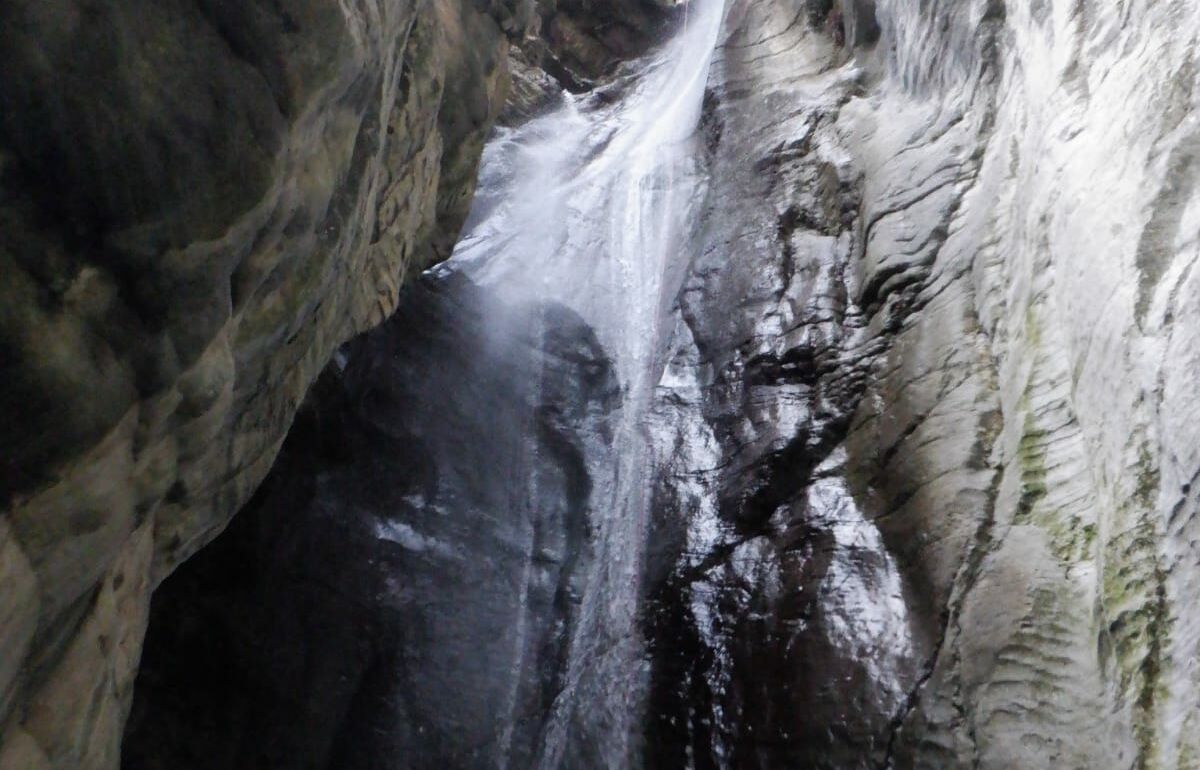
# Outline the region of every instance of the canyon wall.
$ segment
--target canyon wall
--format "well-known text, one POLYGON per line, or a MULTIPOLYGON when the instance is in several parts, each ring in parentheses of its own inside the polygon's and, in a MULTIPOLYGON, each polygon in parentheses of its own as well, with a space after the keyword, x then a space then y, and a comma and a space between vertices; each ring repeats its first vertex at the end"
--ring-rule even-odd
MULTIPOLYGON (((647 427, 653 453, 653 526, 647 540, 643 617, 650 669, 643 735, 633 766, 668 768, 1195 768, 1197 713, 1196 521, 1194 356, 1196 224, 1194 4, 1007 3, 731 3, 706 99, 703 126, 710 200, 671 321, 663 374, 647 427)), ((555 542, 536 567, 567 598, 583 590, 570 575, 591 547, 572 533, 568 517, 547 520, 555 542)), ((561 447, 577 446, 606 411, 557 386, 533 413, 554 415, 561 447)), ((470 601, 432 605, 438 581, 405 595, 421 607, 421 627, 466 627, 498 610, 483 590, 470 601)), ((447 544, 486 564, 505 551, 441 528, 415 525, 426 540, 359 545, 366 553, 421 552, 447 544)), ((501 615, 561 629, 571 624, 571 605, 550 601, 501 615)), ((527 501, 498 502, 494 512, 580 510, 594 477, 577 468, 571 502, 530 509, 527 501)), ((349 495, 325 492, 317 509, 324 527, 345 518, 349 495)), ((453 718, 475 701, 450 687, 434 721, 453 718)), ((342 411, 375 422, 399 419, 361 399, 342 411)), ((179 590, 203 594, 222 572, 193 572, 179 590)), ((414 739, 421 761, 455 761, 444 747, 414 739)), ((352 370, 407 348, 377 341, 352 370)), ((524 680, 464 666, 466 682, 524 680)), ((561 670, 551 654, 534 673, 552 686, 561 670)), ((302 523, 260 530, 260 549, 302 523)), ((604 372, 604 350, 568 359, 604 372)), ((496 438, 480 424, 458 435, 466 443, 496 438)), ((603 766, 595 755, 581 754, 573 767, 603 766)), ((587 331, 570 324, 563 333, 587 340, 587 331)), ((429 478, 429 468, 388 478, 429 478)), ((410 636, 409 649, 436 649, 410 636)))
MULTIPOLYGON (((633 764, 664 768, 1200 768, 1198 458, 1198 286, 1196 2, 1072 0, 733 0, 710 78, 702 128, 709 202, 675 302, 645 436, 651 450, 652 520, 643 563, 646 695, 633 764)), ((403 275, 446 255, 469 201, 480 142, 500 110, 509 32, 519 81, 505 121, 523 122, 563 88, 584 91, 638 46, 619 36, 570 42, 602 12, 584 2, 566 19, 544 5, 541 39, 521 39, 536 9, 389 6, 377 16, 313 0, 286 13, 212 3, 60 12, 41 3, 0 11, 2 49, 22 76, 0 83, 4 399, 11 412, 3 481, 9 510, 0 528, 0 715, 7 720, 0 767, 113 767, 152 587, 224 526, 264 476, 307 388, 339 343, 392 311, 403 275)), ((352 345, 326 374, 270 483, 225 537, 176 576, 159 596, 127 767, 308 762, 314 767, 530 767, 561 682, 595 538, 587 512, 617 401, 610 352, 568 307, 511 307, 461 278, 432 275, 409 292, 395 321, 352 345), (497 341, 514 317, 543 333, 497 341), (514 479, 537 479, 538 497, 510 498, 514 479), (518 620, 526 647, 510 660, 506 633, 518 620), (526 369, 542 373, 535 389, 513 388, 526 369)), ((602 766, 605 753, 586 743, 571 768, 602 766)))
POLYGON ((708 241, 679 300, 677 336, 659 410, 659 531, 652 539, 672 563, 651 593, 651 632, 658 662, 651 714, 655 767, 864 768, 1196 768, 1198 685, 1196 441, 1197 217, 1195 24, 1200 8, 1189 2, 881 2, 809 8, 830 39, 857 48, 848 54, 813 36, 791 3, 734 3, 715 73, 707 126, 715 157, 708 241))
POLYGON ((383 2, 352 5, 321 0, 278 3, 179 2, 9 2, 0 13, 0 45, 6 74, 0 89, 0 156, 3 171, 0 401, 4 403, 3 517, 0 523, 0 722, 5 723, 1 767, 114 768, 154 586, 219 532, 266 475, 306 390, 340 344, 389 316, 405 277, 447 254, 471 199, 479 151, 506 95, 506 33, 521 38, 534 9, 501 4, 383 2))

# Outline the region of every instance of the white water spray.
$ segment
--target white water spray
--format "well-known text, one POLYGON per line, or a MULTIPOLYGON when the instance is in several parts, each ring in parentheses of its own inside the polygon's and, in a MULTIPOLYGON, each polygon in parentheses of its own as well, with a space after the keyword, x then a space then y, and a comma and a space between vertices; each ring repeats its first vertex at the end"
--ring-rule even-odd
POLYGON ((705 190, 702 155, 696 136, 710 64, 724 13, 723 0, 693 0, 681 32, 638 71, 612 87, 620 98, 566 96, 558 109, 515 130, 502 130, 485 151, 480 190, 470 223, 452 262, 480 285, 508 302, 556 302, 576 312, 592 327, 612 361, 624 394, 610 449, 598 458, 609 467, 592 467, 592 559, 567 660, 565 680, 546 724, 537 767, 547 770, 569 767, 627 768, 635 751, 632 741, 645 689, 644 648, 636 621, 650 504, 644 414, 662 369, 663 321, 690 260, 691 237, 705 190))

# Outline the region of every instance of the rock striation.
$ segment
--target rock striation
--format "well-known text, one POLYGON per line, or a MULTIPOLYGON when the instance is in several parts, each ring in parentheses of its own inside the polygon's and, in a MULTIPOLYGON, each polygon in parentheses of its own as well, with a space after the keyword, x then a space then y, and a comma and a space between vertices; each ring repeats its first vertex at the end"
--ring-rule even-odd
POLYGON ((308 388, 341 343, 390 316, 406 276, 447 255, 471 200, 479 152, 506 96, 508 41, 523 39, 535 18, 531 3, 390 0, 353 4, 323 0, 239 3, 203 0, 96 2, 7 2, 0 11, 0 258, 0 400, 3 404, 0 543, 0 768, 114 768, 154 586, 219 532, 264 478, 308 388))
POLYGON ((0 219, 0 307, 0 401, 6 408, 0 464, 0 582, 0 767, 114 767, 154 587, 219 533, 254 492, 272 465, 308 388, 341 344, 391 316, 406 279, 449 255, 471 203, 482 144, 506 102, 529 115, 566 85, 586 88, 610 75, 619 58, 646 50, 672 11, 649 0, 624 1, 598 37, 596 19, 611 11, 580 2, 382 0, 358 5, 316 0, 242 4, 204 0, 105 4, 69 1, 58 3, 15 2, 0 10, 0 219), (518 73, 512 102, 509 70, 518 73))
MULTIPOLYGON (((620 334, 630 313, 629 271, 647 260, 646 246, 673 260, 673 242, 689 230, 658 214, 664 207, 695 206, 701 199, 689 146, 703 93, 704 73, 721 18, 719 5, 710 2, 704 22, 681 39, 700 59, 664 58, 648 85, 628 76, 589 96, 561 96, 555 109, 519 128, 498 131, 487 154, 476 207, 453 263, 424 275, 385 326, 348 346, 313 395, 261 495, 221 538, 167 581, 157 595, 125 749, 125 768, 295 766, 392 768, 601 766, 624 762, 630 731, 619 726, 635 717, 616 682, 638 687, 637 573, 615 573, 631 548, 624 532, 638 511, 624 503, 634 469, 624 438, 638 429, 625 405, 635 352, 616 359, 606 350, 620 334), (628 217, 651 213, 640 239, 614 233, 606 212, 620 205, 628 217), (675 108, 684 129, 663 133, 661 93, 676 98, 683 85, 690 95, 675 108), (637 185, 628 182, 625 147, 646 154, 637 185), (589 281, 580 281, 577 255, 594 253, 589 281), (615 629, 607 608, 623 614, 625 633, 615 629), (629 574, 603 591, 605 574, 629 574)), ((658 292, 651 276, 640 289, 642 318, 653 320, 678 283, 658 292)))
POLYGON ((660 768, 1190 768, 1196 766, 1197 693, 1196 538, 1194 353, 1196 228, 1194 7, 1176 4, 1013 3, 732 2, 707 96, 704 128, 711 177, 706 228, 671 317, 675 326, 647 432, 654 451, 654 525, 648 539, 643 616, 651 663, 642 761, 660 768))
POLYGON ((654 766, 766 768, 1195 768, 1197 681, 1195 439, 1194 354, 1197 209, 1193 3, 985 2, 880 2, 812 5, 808 30, 793 3, 734 3, 713 79, 708 126, 714 157, 710 237, 679 300, 677 334, 658 418, 661 516, 656 542, 673 563, 652 591, 650 631, 657 652, 651 728, 654 766))

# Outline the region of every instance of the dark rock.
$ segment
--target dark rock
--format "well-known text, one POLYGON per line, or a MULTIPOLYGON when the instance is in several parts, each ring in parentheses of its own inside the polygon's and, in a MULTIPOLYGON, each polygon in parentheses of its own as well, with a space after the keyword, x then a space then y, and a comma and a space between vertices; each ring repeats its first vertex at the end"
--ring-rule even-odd
POLYGON ((593 334, 572 312, 551 306, 505 307, 459 274, 420 280, 391 322, 347 347, 348 366, 327 371, 285 445, 280 462, 257 497, 221 538, 176 573, 157 593, 122 765, 129 770, 228 768, 453 768, 529 767, 557 689, 588 547, 587 505, 592 485, 582 458, 585 433, 604 441, 607 415, 619 402, 619 390, 593 334), (542 370, 534 381, 516 373, 542 370))

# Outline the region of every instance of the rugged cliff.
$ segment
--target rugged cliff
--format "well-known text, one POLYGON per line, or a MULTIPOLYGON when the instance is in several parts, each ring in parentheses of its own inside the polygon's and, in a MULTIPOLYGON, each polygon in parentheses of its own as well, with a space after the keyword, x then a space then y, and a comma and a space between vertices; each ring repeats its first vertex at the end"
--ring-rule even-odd
MULTIPOLYGON (((1194 331, 1200 324, 1190 284, 1196 251, 1194 8, 1188 4, 1002 3, 733 3, 712 77, 703 127, 711 164, 708 222, 672 316, 675 326, 649 426, 655 484, 643 614, 651 668, 641 760, 651 767, 1190 768, 1197 764, 1195 565, 1194 331)), ((473 619, 522 618, 570 630, 570 603, 502 610, 481 587, 440 605, 435 582, 404 595, 424 609, 401 617, 393 636, 447 624, 479 642, 473 619)), ((594 478, 585 472, 563 499, 520 521, 548 522, 555 541, 537 568, 569 598, 587 590, 569 577, 590 549, 547 511, 578 509, 594 478)), ((458 691, 528 681, 452 653, 436 659, 466 677, 435 697, 434 735, 450 729, 475 701, 458 691)), ((501 548, 410 513, 395 524, 399 551, 424 553, 446 544, 493 566, 501 548)), ((555 415, 559 446, 580 448, 590 420, 613 411, 556 385, 533 413, 555 415)), ((562 636, 551 633, 534 677, 555 689, 562 636)), ((318 493, 321 522, 344 522, 350 493, 318 493)), ((418 759, 454 757, 430 738, 401 741, 418 759)), ((408 637, 402 648, 427 654, 441 643, 408 637)), ((348 412, 389 422, 368 399, 348 412)), ((485 424, 454 431, 469 442, 491 435, 485 424)), ((569 360, 605 368, 596 350, 569 360)), ((392 373, 392 389, 427 377, 392 373)), ((433 469, 462 468, 435 451, 433 469)), ((192 591, 222 573, 192 574, 192 591)), ((388 478, 433 478, 429 467, 388 478)))
MULTIPOLYGON (((226 767, 417 768, 559 767, 554 750, 591 765, 623 754, 624 737, 602 725, 634 715, 623 703, 614 715, 584 686, 570 709, 558 702, 578 674, 584 599, 594 594, 589 573, 610 567, 593 542, 604 525, 596 501, 614 502, 615 439, 625 390, 600 334, 574 306, 582 298, 610 299, 602 288, 623 276, 595 239, 613 231, 602 211, 625 197, 624 142, 599 125, 627 126, 641 116, 642 138, 662 132, 662 105, 650 100, 638 115, 623 106, 641 78, 620 75, 595 93, 560 98, 554 111, 517 129, 499 131, 489 150, 476 206, 462 249, 479 242, 478 276, 455 263, 426 275, 406 294, 394 319, 346 347, 315 390, 262 492, 217 541, 168 580, 157 594, 126 745, 124 766, 133 769, 226 767), (533 169, 562 138, 572 151, 548 154, 588 177, 595 157, 606 153, 617 162, 585 204, 550 191, 533 169), (595 249, 589 280, 580 280, 580 248, 595 249), (492 215, 513 239, 480 237, 492 215), (566 296, 551 297, 533 288, 552 284, 566 296)), ((711 51, 720 9, 711 5, 703 56, 711 51)), ((625 267, 652 260, 634 248, 625 267)), ((697 115, 703 76, 692 81, 697 115)), ((623 665, 611 678, 634 678, 623 665)))
POLYGON ((352 6, 327 0, 270 3, 180 2, 15 2, 0 8, 0 185, 0 330, 4 516, 0 523, 0 720, 5 725, 0 767, 114 768, 154 586, 223 528, 266 474, 307 388, 340 344, 390 315, 406 275, 447 254, 470 201, 481 144, 505 100, 507 34, 522 38, 533 7, 401 0, 352 6))

